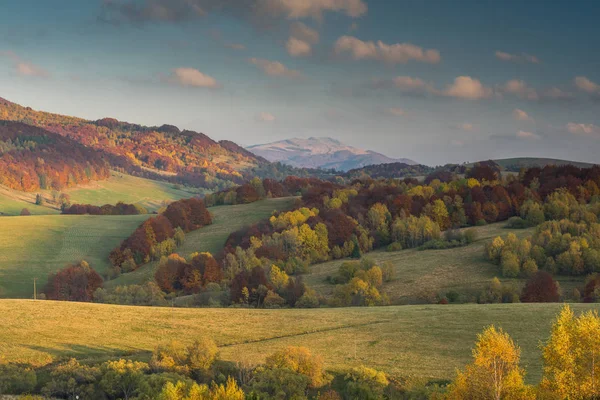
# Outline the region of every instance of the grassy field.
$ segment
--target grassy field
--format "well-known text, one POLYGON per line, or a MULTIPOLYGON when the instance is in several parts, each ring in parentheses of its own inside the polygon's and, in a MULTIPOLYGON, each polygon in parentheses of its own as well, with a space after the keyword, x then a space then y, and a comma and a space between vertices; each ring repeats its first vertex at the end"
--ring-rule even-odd
MULTIPOLYGON (((501 278, 498 268, 484 258, 484 247, 493 237, 506 235, 511 232, 520 237, 525 237, 532 234, 533 229, 519 230, 504 229, 505 222, 485 226, 472 228, 477 232, 477 240, 469 246, 443 250, 428 250, 422 251, 411 249, 395 252, 377 251, 364 255, 373 259, 379 263, 390 262, 396 267, 396 279, 391 282, 384 284, 384 289, 393 304, 405 304, 419 302, 424 295, 435 294, 444 294, 452 290, 468 296, 475 296, 496 276, 504 282, 510 282, 520 289, 525 281, 521 279, 505 279, 501 278)), ((312 266, 310 274, 305 277, 305 282, 318 292, 324 295, 329 295, 335 286, 326 282, 327 276, 333 276, 337 275, 339 267, 345 260, 339 260, 312 266)), ((566 293, 576 285, 581 284, 582 279, 562 277, 558 280, 566 293)))
POLYGON ((149 209, 149 211, 154 211, 161 207, 164 202, 169 202, 193 196, 199 191, 194 192, 174 187, 173 184, 136 177, 112 171, 111 178, 105 181, 97 181, 87 185, 64 191, 71 196, 71 203, 99 205, 110 204, 114 204, 120 201, 131 204, 140 204, 149 209))
POLYGON ((108 255, 122 240, 131 234, 148 215, 132 216, 85 216, 48 215, 44 216, 10 217, 0 217, 0 297, 23 298, 30 298, 32 294, 33 278, 38 278, 38 290, 41 291, 49 273, 64 267, 66 264, 84 259, 100 273, 104 273, 108 267, 108 255))
MULTIPOLYGON (((214 255, 221 251, 230 233, 255 223, 272 215, 273 211, 281 211, 291 209, 296 198, 281 198, 279 199, 267 199, 250 204, 240 205, 211 207, 209 210, 213 216, 213 224, 187 234, 183 245, 178 248, 176 252, 185 257, 194 252, 209 252, 214 255)), ((121 285, 138 284, 154 279, 154 272, 159 262, 152 262, 131 273, 123 274, 119 278, 105 283, 105 287, 113 287, 121 285)))
MULTIPOLYGON (((305 346, 324 357, 328 370, 339 371, 363 364, 400 376, 409 375, 437 379, 452 379, 456 369, 470 361, 472 347, 478 333, 491 323, 506 330, 522 348, 522 365, 528 370, 528 380, 536 382, 541 376, 541 353, 538 345, 549 336, 551 323, 561 308, 561 304, 540 304, 399 306, 368 308, 260 310, 240 309, 182 309, 120 306, 23 300, 1 300, 0 307, 3 328, 0 332, 0 353, 9 361, 43 365, 67 357, 74 357, 84 360, 101 360, 111 357, 125 357, 147 360, 154 346, 172 339, 188 343, 201 336, 210 336, 219 344, 221 359, 259 363, 269 354, 288 345, 305 346)), ((600 305, 573 304, 574 311, 599 309, 600 305)))
POLYGON ((44 206, 39 206, 35 204, 35 194, 16 191, 0 185, 0 217, 5 216, 18 216, 24 208, 28 209, 32 215, 41 215, 58 214, 60 210, 44 206))
MULTIPOLYGON (((184 198, 191 197, 201 192, 201 189, 178 188, 171 184, 132 176, 112 171, 110 180, 98 181, 63 191, 70 195, 72 203, 100 205, 109 204, 116 204, 119 200, 131 204, 139 204, 145 206, 150 212, 158 210, 165 202, 170 202, 184 198)), ((20 215, 21 209, 26 208, 34 215, 42 215, 59 214, 59 207, 52 202, 52 192, 48 190, 39 191, 47 201, 44 206, 35 206, 36 193, 29 193, 12 190, 0 185, 0 216, 13 216, 20 215)))

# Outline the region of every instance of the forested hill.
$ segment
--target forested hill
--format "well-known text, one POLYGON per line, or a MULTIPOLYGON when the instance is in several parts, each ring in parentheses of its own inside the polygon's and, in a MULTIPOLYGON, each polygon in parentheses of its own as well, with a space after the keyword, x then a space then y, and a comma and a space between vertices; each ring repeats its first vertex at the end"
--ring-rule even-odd
POLYGON ((105 118, 95 121, 37 111, 0 98, 0 120, 18 122, 44 129, 104 153, 110 167, 120 169, 131 174, 212 189, 222 188, 245 181, 249 170, 267 164, 267 161, 248 152, 234 143, 226 141, 218 143, 202 133, 190 131, 180 131, 176 126, 164 125, 157 127, 147 127, 120 121, 112 118, 105 118))
POLYGON ((63 188, 96 180, 107 179, 110 175, 109 164, 101 151, 86 147, 74 141, 43 129, 31 126, 18 122, 0 121, 0 184, 18 190, 31 192, 41 189, 52 189, 59 190, 63 188))

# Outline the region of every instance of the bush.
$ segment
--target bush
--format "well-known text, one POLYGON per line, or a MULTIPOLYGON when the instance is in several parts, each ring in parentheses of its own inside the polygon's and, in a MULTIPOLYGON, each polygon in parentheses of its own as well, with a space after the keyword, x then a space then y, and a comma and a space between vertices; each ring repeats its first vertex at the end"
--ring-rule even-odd
POLYGON ((30 216, 31 214, 31 213, 27 208, 23 208, 20 213, 21 216, 30 216))
POLYGON ((388 252, 392 252, 401 251, 403 248, 401 243, 399 242, 394 242, 387 246, 386 251, 388 252))
POLYGON ((362 366, 360 366, 351 370, 344 378, 346 384, 345 389, 346 396, 350 399, 372 400, 376 400, 384 398, 384 390, 388 387, 389 382, 385 373, 380 371, 362 366))
POLYGON ((37 383, 37 376, 35 371, 31 369, 12 364, 0 364, 0 394, 14 394, 16 395, 31 392, 35 387, 37 383))
POLYGON ((520 217, 514 216, 516 217, 511 217, 507 222, 506 226, 505 227, 509 229, 524 229, 528 227, 529 227, 529 223, 522 218, 520 217))

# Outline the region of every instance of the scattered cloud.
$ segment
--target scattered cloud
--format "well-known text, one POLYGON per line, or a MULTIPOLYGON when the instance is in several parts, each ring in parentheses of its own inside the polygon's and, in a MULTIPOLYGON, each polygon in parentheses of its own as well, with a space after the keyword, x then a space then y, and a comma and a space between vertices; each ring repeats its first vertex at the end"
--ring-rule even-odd
POLYGON ((320 35, 318 31, 309 27, 301 22, 294 22, 290 27, 290 36, 286 44, 286 48, 289 54, 294 57, 301 57, 310 56, 312 53, 312 46, 320 41, 320 35))
POLYGON ((440 63, 441 59, 439 51, 434 49, 427 50, 409 43, 405 43, 387 44, 381 41, 363 41, 355 37, 346 35, 339 38, 334 45, 334 50, 335 54, 340 55, 348 54, 353 60, 375 60, 391 64, 404 64, 410 61, 416 61, 434 64, 440 63))
POLYGON ((566 125, 566 129, 572 134, 577 135, 591 136, 592 137, 600 138, 600 126, 592 124, 578 123, 571 122, 566 125))
POLYGON ((419 78, 415 78, 407 76, 397 76, 392 81, 394 86, 401 91, 420 94, 435 93, 435 89, 432 83, 426 82, 419 78))
POLYGON ((293 22, 290 27, 290 35, 295 38, 306 42, 312 44, 318 43, 320 39, 320 35, 318 31, 308 26, 301 22, 293 22))
POLYGON ((325 12, 332 12, 341 13, 353 18, 357 18, 366 14, 368 10, 367 4, 362 0, 103 0, 100 20, 115 23, 128 23, 141 24, 150 22, 177 23, 196 20, 205 16, 212 11, 244 18, 250 17, 257 18, 282 18, 290 20, 296 20, 304 18, 311 18, 321 21, 325 12))
POLYGON ((517 121, 526 121, 533 122, 534 120, 528 113, 520 109, 514 109, 512 113, 513 118, 517 121))
POLYGON ((304 18, 312 18, 316 20, 322 20, 324 12, 334 12, 341 13, 353 18, 357 18, 366 14, 368 10, 367 4, 362 0, 257 0, 255 6, 258 13, 266 13, 275 16, 282 16, 288 19, 293 20, 304 18))
POLYGON ((398 117, 407 115, 406 114, 406 112, 404 109, 396 107, 391 107, 393 108, 389 108, 386 110, 388 114, 398 117))
POLYGON ((521 139, 532 140, 538 140, 542 137, 532 132, 524 131, 521 130, 517 132, 516 136, 521 139))
POLYGON ((447 86, 443 93, 446 96, 470 100, 477 100, 491 97, 493 94, 493 90, 485 86, 477 79, 467 76, 460 76, 455 79, 453 84, 447 86))
POLYGON ((266 112, 261 112, 256 117, 258 121, 263 122, 270 123, 275 121, 277 119, 276 118, 273 114, 266 112))
POLYGON ((573 93, 567 92, 557 87, 553 87, 549 89, 548 89, 542 93, 542 97, 546 99, 555 100, 569 100, 574 98, 574 97, 573 93))
POLYGON ((280 62, 276 61, 272 61, 264 59, 255 58, 251 58, 247 61, 256 66, 263 71, 266 75, 270 76, 279 77, 284 77, 293 79, 303 77, 300 71, 287 68, 287 67, 280 62))
POLYGON ((524 63, 533 63, 537 64, 541 61, 535 56, 526 53, 516 54, 512 54, 500 51, 496 51, 495 54, 496 58, 500 60, 505 61, 524 63))
POLYGON ((574 82, 577 88, 582 91, 591 94, 600 94, 600 84, 598 84, 592 81, 587 78, 582 76, 579 76, 574 79, 574 82))
POLYGON ((201 88, 205 88, 216 89, 222 87, 214 78, 205 74, 194 68, 177 68, 172 70, 172 74, 168 79, 169 82, 183 86, 201 88))
POLYGON ((520 98, 530 100, 538 100, 539 96, 537 92, 534 88, 529 87, 525 82, 521 80, 514 79, 506 82, 506 83, 502 88, 503 92, 514 95, 520 98))
POLYGON ((44 69, 23 59, 13 52, 11 51, 0 52, 0 57, 5 57, 9 59, 12 64, 16 74, 25 77, 33 77, 46 78, 50 77, 50 73, 44 69))
POLYGON ((302 40, 298 39, 294 37, 290 37, 286 45, 286 48, 289 54, 294 57, 301 57, 308 56, 312 54, 312 46, 308 43, 302 40))

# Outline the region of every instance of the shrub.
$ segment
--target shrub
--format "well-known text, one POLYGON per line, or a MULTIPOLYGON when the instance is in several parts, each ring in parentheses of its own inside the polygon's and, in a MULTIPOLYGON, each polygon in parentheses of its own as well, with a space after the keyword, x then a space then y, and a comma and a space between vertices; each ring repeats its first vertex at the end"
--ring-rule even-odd
POLYGON ((30 216, 31 214, 31 213, 27 208, 23 208, 20 213, 21 216, 30 216))
POLYGON ((399 242, 394 242, 387 246, 386 251, 391 252, 401 251, 403 248, 401 243, 399 242))
POLYGON ((364 366, 360 366, 351 370, 344 378, 346 384, 345 389, 346 396, 351 399, 374 400, 384 398, 384 390, 388 387, 389 382, 385 373, 374 369, 368 368, 364 366))
POLYGON ((0 364, 0 394, 16 394, 14 395, 30 392, 34 389, 37 383, 37 376, 35 371, 31 369, 12 364, 0 364))

